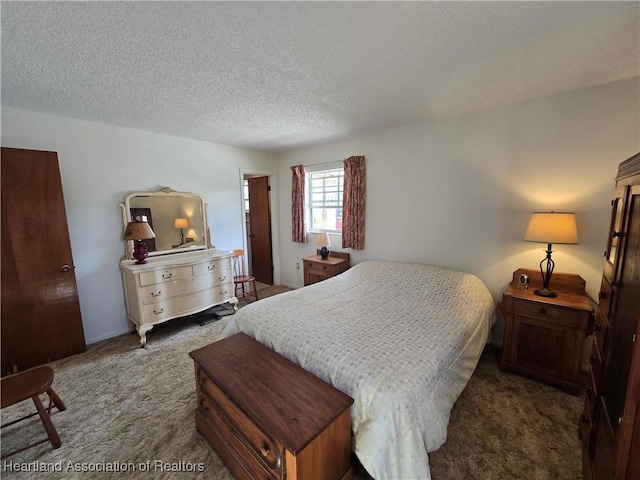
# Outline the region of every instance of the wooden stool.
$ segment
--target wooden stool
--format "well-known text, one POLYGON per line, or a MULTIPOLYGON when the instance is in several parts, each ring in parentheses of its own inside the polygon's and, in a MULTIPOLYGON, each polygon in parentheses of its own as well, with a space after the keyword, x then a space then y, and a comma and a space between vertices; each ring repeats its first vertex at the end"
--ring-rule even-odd
POLYGON ((59 411, 63 411, 67 408, 51 387, 54 377, 54 372, 49 366, 43 366, 3 378, 0 385, 1 405, 2 409, 31 398, 37 410, 36 412, 1 426, 3 428, 27 419, 35 415, 39 415, 47 434, 47 438, 13 451, 7 454, 2 454, 1 459, 9 456, 20 452, 32 447, 49 441, 55 450, 61 446, 60 438, 51 420, 51 410, 54 405, 59 411), (45 409, 39 397, 43 392, 49 396, 49 406, 45 409))

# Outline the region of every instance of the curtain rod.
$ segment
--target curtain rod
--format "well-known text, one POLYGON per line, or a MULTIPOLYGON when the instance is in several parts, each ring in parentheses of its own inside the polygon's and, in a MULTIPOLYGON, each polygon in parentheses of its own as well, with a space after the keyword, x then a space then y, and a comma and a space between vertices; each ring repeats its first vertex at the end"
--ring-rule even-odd
POLYGON ((337 160, 339 161, 321 163, 315 164, 303 165, 306 167, 317 167, 334 166, 338 166, 343 164, 343 160, 337 160))

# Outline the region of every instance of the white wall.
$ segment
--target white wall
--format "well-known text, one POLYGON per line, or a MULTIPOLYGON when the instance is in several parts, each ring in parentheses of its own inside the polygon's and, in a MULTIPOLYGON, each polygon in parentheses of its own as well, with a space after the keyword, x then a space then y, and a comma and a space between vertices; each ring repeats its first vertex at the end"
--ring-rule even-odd
MULTIPOLYGON (((58 155, 85 335, 88 344, 129 331, 118 259, 124 254, 122 215, 118 205, 130 191, 155 191, 167 185, 175 190, 201 194, 208 205, 208 215, 213 244, 226 251, 243 245, 240 169, 271 170, 275 156, 267 153, 205 142, 6 108, 2 108, 2 146, 57 151, 58 155)), ((41 239, 46 242, 46 231, 41 239)))
MULTIPOLYGON (((497 302, 517 268, 537 268, 547 246, 522 241, 531 211, 572 211, 576 213, 580 245, 554 245, 555 271, 577 273, 586 280, 588 293, 596 299, 599 288, 614 179, 618 164, 640 150, 639 82, 636 78, 595 88, 565 93, 453 119, 411 125, 346 141, 287 152, 280 155, 281 278, 283 283, 298 286, 303 284, 302 272, 294 267, 301 257, 316 253, 314 243, 298 244, 291 242, 290 166, 299 164, 310 165, 340 160, 353 155, 365 155, 367 160, 366 245, 363 251, 350 250, 353 265, 368 258, 426 263, 474 273, 484 280, 497 302)), ((340 251, 341 239, 332 237, 332 249, 340 251)))

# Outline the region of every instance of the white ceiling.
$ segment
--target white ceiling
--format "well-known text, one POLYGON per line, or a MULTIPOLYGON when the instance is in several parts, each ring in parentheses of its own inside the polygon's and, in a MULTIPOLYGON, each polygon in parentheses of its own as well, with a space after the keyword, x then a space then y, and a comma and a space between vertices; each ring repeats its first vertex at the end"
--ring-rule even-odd
POLYGON ((122 2, 1 2, 2 105, 11 107, 238 146, 275 151, 335 141, 422 120, 446 118, 560 92, 607 83, 640 75, 640 2, 122 2))

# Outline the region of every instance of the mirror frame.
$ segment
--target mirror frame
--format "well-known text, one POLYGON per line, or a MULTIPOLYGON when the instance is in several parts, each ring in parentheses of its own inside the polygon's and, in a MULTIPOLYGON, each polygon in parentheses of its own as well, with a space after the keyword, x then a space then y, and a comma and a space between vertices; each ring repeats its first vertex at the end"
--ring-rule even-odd
MULTIPOLYGON (((135 197, 153 197, 168 198, 173 197, 177 199, 184 197, 196 199, 201 208, 203 232, 203 242, 193 246, 178 249, 162 250, 157 250, 149 253, 149 257, 156 256, 177 254, 212 248, 208 224, 207 211, 207 205, 200 195, 192 193, 175 191, 169 187, 165 187, 157 191, 149 192, 130 192, 124 199, 123 203, 118 204, 122 210, 123 229, 127 227, 128 222, 132 221, 131 210, 131 200, 135 197)), ((133 260, 133 241, 124 241, 125 247, 125 254, 122 260, 133 260)))

